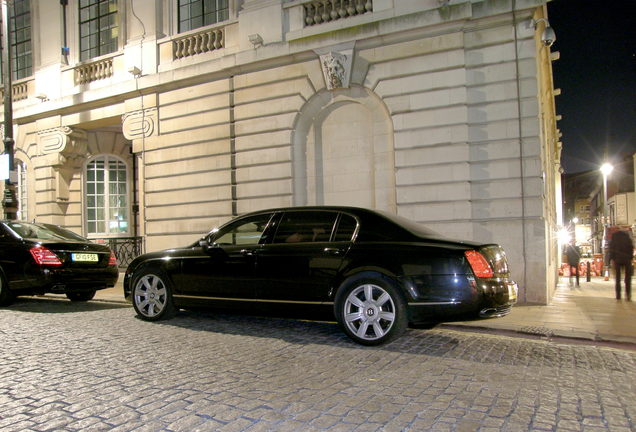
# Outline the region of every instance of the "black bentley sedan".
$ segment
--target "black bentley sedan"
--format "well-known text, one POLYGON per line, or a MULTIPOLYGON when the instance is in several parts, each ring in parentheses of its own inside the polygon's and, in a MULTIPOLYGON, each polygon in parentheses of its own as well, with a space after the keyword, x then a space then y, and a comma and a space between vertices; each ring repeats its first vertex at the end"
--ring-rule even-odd
POLYGON ((96 244, 70 231, 52 224, 11 221, 0 221, 0 305, 9 305, 15 296, 51 293, 64 293, 71 301, 88 301, 94 297, 96 290, 114 286, 119 274, 115 256, 107 246, 96 244))
POLYGON ((198 306, 231 307, 243 304, 296 308, 308 306, 329 308, 346 334, 361 345, 377 345, 399 337, 409 324, 440 322, 454 316, 494 317, 506 315, 516 301, 517 285, 511 280, 504 250, 496 244, 479 244, 445 239, 411 221, 386 213, 351 207, 296 207, 259 211, 241 216, 212 231, 194 245, 141 255, 129 265, 124 278, 124 293, 142 319, 153 321, 171 317, 177 309, 198 306))

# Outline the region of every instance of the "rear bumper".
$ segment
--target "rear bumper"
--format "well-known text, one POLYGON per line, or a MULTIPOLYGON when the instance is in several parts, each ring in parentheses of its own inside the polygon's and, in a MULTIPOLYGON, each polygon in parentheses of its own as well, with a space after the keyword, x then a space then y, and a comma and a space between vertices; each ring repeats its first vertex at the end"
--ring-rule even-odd
POLYGON ((112 266, 107 268, 95 269, 53 269, 47 268, 42 270, 36 274, 29 277, 29 290, 41 292, 63 293, 105 289, 114 286, 119 276, 119 272, 117 267, 112 266))

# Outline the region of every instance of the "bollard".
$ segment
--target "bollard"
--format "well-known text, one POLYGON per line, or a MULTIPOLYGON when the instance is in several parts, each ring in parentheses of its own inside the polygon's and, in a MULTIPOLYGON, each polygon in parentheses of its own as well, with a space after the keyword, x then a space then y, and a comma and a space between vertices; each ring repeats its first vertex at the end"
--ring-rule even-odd
POLYGON ((591 280, 591 264, 588 260, 587 262, 586 280, 588 282, 592 281, 591 280))

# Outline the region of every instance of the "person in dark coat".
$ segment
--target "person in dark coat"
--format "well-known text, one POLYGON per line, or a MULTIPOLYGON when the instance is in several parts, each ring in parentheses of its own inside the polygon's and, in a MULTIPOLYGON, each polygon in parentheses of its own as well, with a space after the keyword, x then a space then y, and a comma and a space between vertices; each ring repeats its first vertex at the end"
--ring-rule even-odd
POLYGON ((617 231, 611 237, 609 245, 609 259, 613 264, 615 272, 615 281, 616 299, 621 299, 621 269, 624 268, 625 280, 624 279, 625 287, 626 299, 631 302, 631 280, 633 269, 632 270, 633 249, 633 242, 630 234, 625 231, 617 231))
POLYGON ((572 272, 574 271, 576 278, 576 286, 579 287, 579 270, 580 254, 577 247, 574 244, 570 243, 566 247, 566 253, 568 264, 570 268, 570 272, 569 283, 570 287, 572 284, 572 272))

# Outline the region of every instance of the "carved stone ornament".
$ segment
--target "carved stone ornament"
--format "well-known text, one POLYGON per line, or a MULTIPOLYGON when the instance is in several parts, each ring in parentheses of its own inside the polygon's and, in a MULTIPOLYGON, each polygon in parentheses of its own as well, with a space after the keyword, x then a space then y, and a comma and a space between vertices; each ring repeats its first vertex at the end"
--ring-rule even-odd
POLYGON ((340 88, 349 88, 351 71, 351 57, 338 52, 330 52, 320 56, 320 61, 327 89, 332 90, 340 88))
POLYGON ((156 127, 158 114, 156 108, 152 108, 148 109, 127 113, 122 116, 122 128, 123 134, 126 139, 131 140, 143 138, 147 138, 156 134, 156 127))

